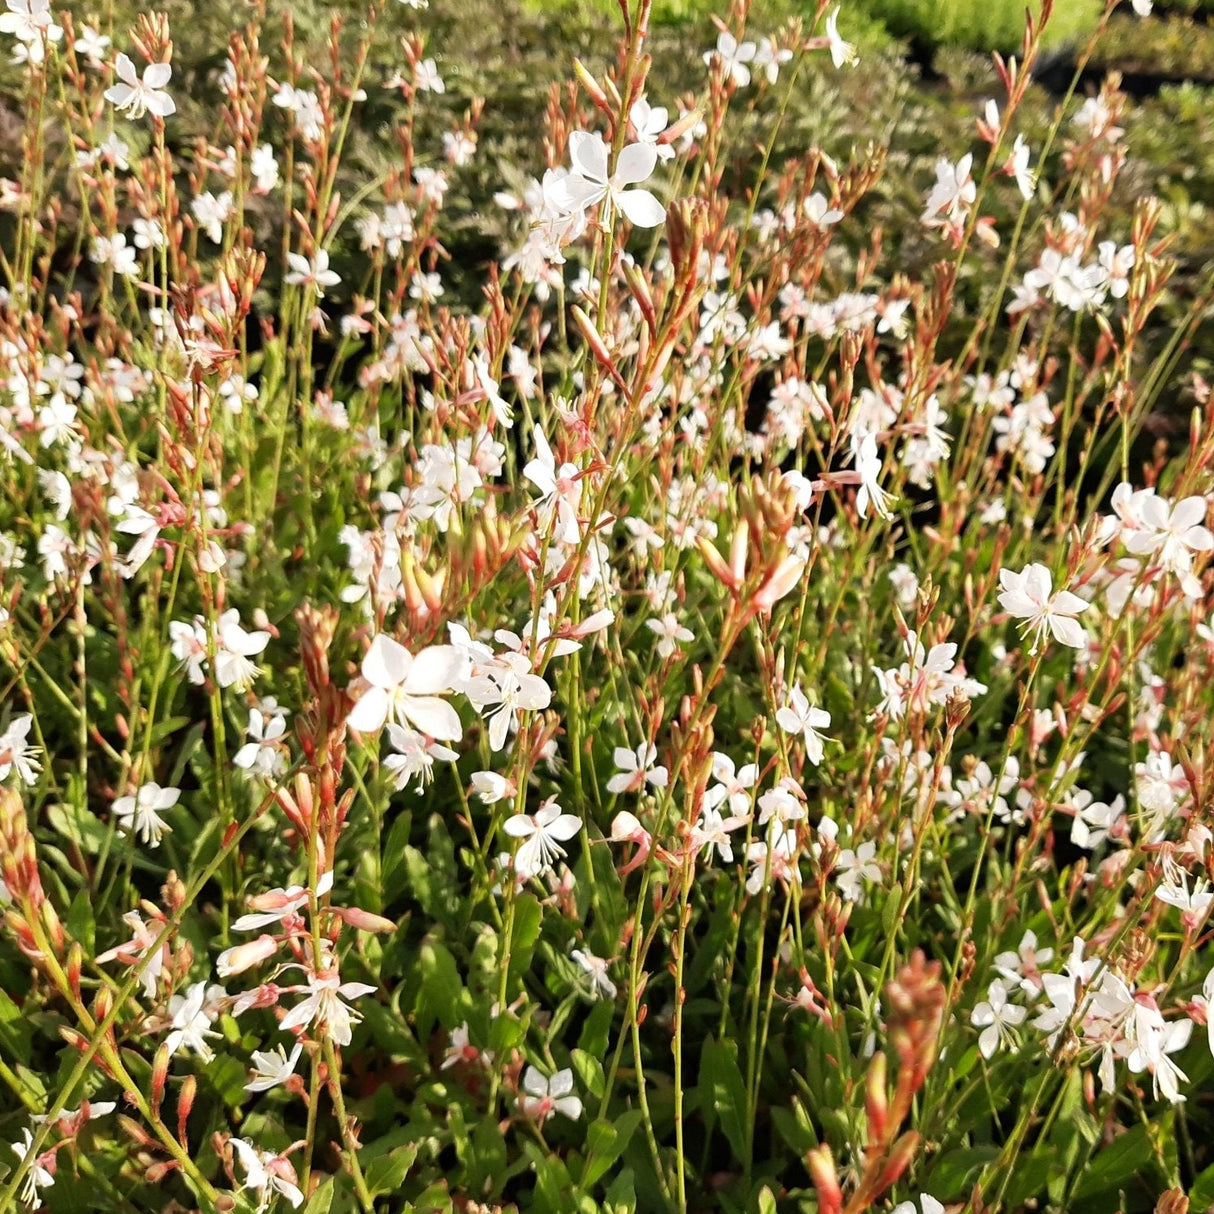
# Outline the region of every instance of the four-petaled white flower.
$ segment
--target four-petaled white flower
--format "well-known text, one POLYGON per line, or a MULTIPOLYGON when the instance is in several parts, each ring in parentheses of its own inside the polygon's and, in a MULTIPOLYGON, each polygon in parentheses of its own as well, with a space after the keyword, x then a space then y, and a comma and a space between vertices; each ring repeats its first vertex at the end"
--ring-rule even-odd
POLYGON ((541 1124, 553 1113, 558 1113, 573 1120, 580 1118, 583 1104, 578 1096, 572 1095, 574 1084, 572 1069, 565 1068, 546 1078, 535 1066, 528 1066, 523 1076, 522 1086, 523 1090, 518 1099, 520 1111, 541 1124))
POLYGON ((164 118, 175 113, 175 102, 164 90, 172 75, 171 65, 167 63, 152 63, 145 67, 141 79, 137 73, 135 65, 125 53, 119 53, 114 67, 120 82, 105 90, 104 97, 133 119, 141 118, 147 110, 157 117, 164 118))
POLYGON ((172 787, 163 788, 154 781, 140 786, 134 795, 129 795, 116 799, 113 804, 113 813, 122 825, 139 836, 144 843, 154 848, 159 846, 162 833, 171 832, 171 828, 160 819, 160 813, 174 806, 180 797, 180 790, 172 787))
POLYGON ((246 1091, 261 1092, 286 1083, 293 1074, 303 1047, 297 1040, 289 1056, 286 1054, 284 1046, 279 1044, 274 1052, 260 1051, 253 1051, 251 1058, 254 1070, 254 1078, 244 1086, 246 1091))
POLYGON ((258 1192, 258 1210, 267 1210, 275 1192, 285 1196, 294 1209, 303 1204, 304 1196, 297 1183, 298 1178, 292 1163, 283 1156, 259 1149, 245 1139, 233 1137, 230 1142, 246 1174, 242 1188, 258 1192))
POLYGON ((318 298, 324 298, 325 288, 335 286, 341 282, 340 276, 329 268, 329 252, 322 248, 316 251, 315 257, 311 259, 300 253, 288 253, 287 258, 290 269, 284 276, 283 282, 288 285, 295 285, 314 288, 318 298))
POLYGON ((711 65, 715 57, 719 57, 722 63, 725 75, 731 78, 737 87, 746 87, 751 82, 751 73, 748 64, 754 61, 757 53, 757 45, 750 41, 740 42, 731 34, 722 30, 719 34, 715 50, 703 53, 704 63, 711 65))
POLYGON ((563 813, 559 803, 550 799, 542 804, 534 815, 518 814, 506 820, 503 828, 509 836, 524 839, 515 856, 515 872, 524 879, 542 875, 550 871, 555 860, 567 854, 560 844, 572 838, 581 829, 581 822, 575 815, 563 813))
MULTIPOLYGON (((40 1209, 42 1202, 37 1190, 54 1186, 54 1174, 46 1165, 54 1166, 55 1155, 52 1151, 34 1157, 19 1191, 19 1200, 32 1210, 40 1209)), ((30 1128, 23 1128, 21 1141, 9 1144, 20 1162, 30 1154, 33 1144, 33 1136, 30 1128)))
POLYGON ((352 1025, 361 1019, 357 1012, 343 1001, 374 993, 376 987, 355 981, 342 983, 338 972, 331 968, 318 973, 308 972, 307 977, 307 996, 286 1014, 280 1023, 280 1028, 286 1031, 317 1023, 319 1035, 328 1036, 334 1044, 343 1047, 349 1045, 352 1037, 352 1025))
POLYGON ((1051 594, 1052 580, 1050 570, 1042 564, 1030 563, 1020 573, 1004 568, 1000 572, 1000 583, 1003 589, 998 598, 1004 609, 1014 617, 1024 619, 1023 635, 1033 637, 1029 655, 1035 655, 1047 631, 1060 643, 1075 648, 1083 649, 1087 642, 1086 633, 1075 617, 1091 605, 1073 593, 1063 590, 1051 594))
POLYGON ((780 727, 790 733, 801 733, 804 740, 806 755, 813 764, 820 765, 824 751, 824 740, 818 731, 831 725, 831 713, 810 705, 807 697, 798 683, 790 692, 789 703, 778 710, 776 720, 780 727))
POLYGON ((607 791, 617 793, 640 791, 647 782, 657 788, 665 788, 668 781, 668 772, 666 766, 656 765, 657 749, 653 743, 643 741, 633 750, 626 747, 615 747, 613 753, 613 759, 618 771, 607 781, 607 791))
POLYGON ((658 156, 655 145, 648 143, 632 143, 622 148, 613 174, 608 173, 609 148, 600 135, 575 130, 568 136, 572 170, 557 186, 558 197, 564 209, 570 212, 585 211, 605 198, 637 227, 655 227, 664 221, 666 212, 656 197, 648 190, 630 187, 647 180, 655 168, 658 156))
POLYGON ((989 984, 987 999, 978 1003, 971 1013, 971 1024, 982 1030, 979 1037, 979 1048, 983 1058, 990 1060, 1001 1042, 1007 1043, 1011 1041, 1010 1029, 1022 1025, 1027 1015, 1027 1008, 1008 1002, 1008 986, 1002 979, 995 979, 989 984))
POLYGON ((206 1038, 216 1038, 221 1035, 210 1028, 216 1013, 207 1005, 224 996, 223 988, 216 986, 208 987, 205 982, 199 982, 191 985, 185 995, 173 995, 167 1008, 171 1016, 172 1031, 167 1035, 164 1043, 170 1056, 183 1046, 207 1063, 213 1060, 214 1054, 207 1042, 206 1038))
POLYGON ((442 741, 458 741, 463 733, 456 710, 439 696, 455 689, 465 676, 466 657, 458 648, 448 645, 431 646, 413 654, 392 638, 380 633, 375 638, 362 662, 362 675, 369 685, 347 717, 348 726, 363 733, 378 731, 387 720, 410 725, 432 738, 442 741))

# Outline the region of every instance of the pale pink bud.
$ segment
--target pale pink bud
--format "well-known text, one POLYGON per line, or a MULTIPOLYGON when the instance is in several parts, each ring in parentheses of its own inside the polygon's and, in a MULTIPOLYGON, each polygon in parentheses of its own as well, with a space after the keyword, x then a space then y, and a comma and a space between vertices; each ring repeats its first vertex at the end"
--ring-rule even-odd
POLYGON ((219 977, 224 978, 241 973, 273 956, 278 948, 278 943, 274 937, 264 933, 255 940, 232 947, 222 952, 216 960, 216 970, 219 977))
POLYGON ((394 932, 398 926, 396 922, 381 916, 356 907, 349 908, 330 908, 331 912, 356 929, 371 932, 394 932))

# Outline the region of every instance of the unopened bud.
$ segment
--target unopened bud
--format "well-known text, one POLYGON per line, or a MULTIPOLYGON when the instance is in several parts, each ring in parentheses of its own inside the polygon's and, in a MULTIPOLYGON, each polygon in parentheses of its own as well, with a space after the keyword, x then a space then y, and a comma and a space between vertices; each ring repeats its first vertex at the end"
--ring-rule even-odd
POLYGON ((371 932, 394 932, 397 927, 397 923, 380 915, 372 913, 356 907, 330 908, 331 912, 351 926, 359 930, 371 932))
POLYGON ((269 959, 278 950, 278 942, 272 935, 264 934, 254 940, 225 950, 216 958, 216 968, 218 976, 222 979, 238 974, 269 959))
POLYGON ((82 946, 74 940, 69 950, 66 968, 66 973, 69 984, 76 999, 81 1000, 81 988, 80 984, 83 958, 82 946))
POLYGON ((840 1214, 843 1208, 843 1197, 828 1146, 823 1145, 808 1152, 805 1158, 806 1167, 815 1186, 818 1196, 818 1207, 820 1214, 840 1214))
POLYGON ((877 1052, 872 1059, 866 1078, 865 1099, 868 1127, 868 1135, 867 1144, 870 1150, 884 1143, 888 1125, 888 1104, 886 1084, 887 1072, 886 1056, 881 1052, 877 1052))
MULTIPOLYGON (((715 546, 707 536, 700 534, 697 538, 697 545, 700 553, 712 574, 727 586, 732 591, 736 591, 740 586, 740 581, 736 579, 732 568, 724 559, 715 546)), ((739 528, 743 533, 747 529, 739 528)))
POLYGON ((152 1185, 160 1185, 175 1170, 180 1166, 177 1160, 163 1160, 150 1165, 145 1172, 145 1181, 152 1185))
POLYGON ((898 1140, 891 1151, 878 1183, 878 1192, 882 1192, 896 1183, 908 1169, 918 1150, 920 1139, 918 1132, 913 1130, 905 1133, 898 1140))
POLYGON ((166 1045, 162 1043, 158 1048, 153 1063, 150 1093, 150 1103, 153 1116, 158 1117, 162 1102, 170 1064, 170 1053, 166 1045))
POLYGON ((189 1074, 183 1081, 177 1103, 177 1136, 180 1143, 185 1145, 187 1141, 186 1126, 197 1091, 197 1077, 189 1074))

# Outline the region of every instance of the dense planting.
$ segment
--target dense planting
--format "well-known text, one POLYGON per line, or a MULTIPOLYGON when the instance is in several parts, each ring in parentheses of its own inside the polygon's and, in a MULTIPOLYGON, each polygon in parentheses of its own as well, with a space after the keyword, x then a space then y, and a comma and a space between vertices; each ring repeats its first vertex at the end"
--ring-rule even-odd
POLYGON ((485 102, 450 88, 418 3, 375 5, 317 38, 265 3, 243 10, 227 41, 183 68, 163 13, 117 27, 39 0, 9 0, 1 22, 21 92, 20 162, 3 184, 0 320, 0 903, 0 1210, 617 1211, 1201 1211, 1214 1202, 1210 776, 1214 402, 1190 350, 1212 301, 1205 268, 1172 260, 1183 205, 1138 188, 1118 81, 1080 85, 1116 5, 1100 12, 1059 101, 1029 82, 1055 15, 1047 2, 950 143, 946 127, 901 134, 838 146, 849 121, 832 82, 867 70, 834 4, 775 27, 740 0, 662 77, 648 0, 618 8, 613 58, 554 61, 546 111, 513 147, 489 137, 485 102))

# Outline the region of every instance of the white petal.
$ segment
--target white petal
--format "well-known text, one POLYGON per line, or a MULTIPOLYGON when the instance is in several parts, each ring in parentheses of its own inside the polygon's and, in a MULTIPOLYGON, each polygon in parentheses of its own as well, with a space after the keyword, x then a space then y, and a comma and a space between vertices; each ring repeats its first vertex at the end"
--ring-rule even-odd
POLYGON ((124 53, 119 53, 115 62, 115 71, 120 80, 132 85, 138 81, 138 75, 133 61, 124 53))
POLYGON ((411 654, 400 644, 383 633, 375 637, 363 660, 361 668, 362 674, 373 686, 386 689, 399 686, 404 683, 409 674, 413 659, 411 654))
POLYGON ((363 733, 374 732, 382 727, 387 717, 388 709, 388 694, 383 688, 372 687, 357 702, 347 717, 347 726, 363 733))
POLYGON ((616 201, 620 209, 634 226, 646 228, 656 227, 664 222, 666 212, 658 200, 649 190, 639 189, 632 189, 616 195, 616 201))
POLYGON ((653 173, 657 159, 656 145, 644 143, 633 143, 623 149, 618 159, 616 171, 612 179, 612 184, 618 187, 635 184, 644 181, 653 173))
POLYGON ((143 74, 143 84, 149 88, 158 90, 164 88, 168 83, 172 73, 171 65, 167 63, 153 63, 146 67, 143 74))
POLYGON ((148 94, 145 99, 145 106, 148 111, 157 116, 163 118, 170 116, 176 112, 175 101, 166 93, 160 92, 148 94))
POLYGON ((608 148, 600 135, 579 131, 570 133, 569 140, 570 158, 575 170, 589 180, 600 183, 607 183, 608 148))
POLYGON ((1086 634, 1081 624, 1073 618, 1066 618, 1051 615, 1049 619, 1051 631, 1056 640, 1060 643, 1078 649, 1084 648, 1087 643, 1086 634))
POLYGON ((401 704, 402 715, 418 730, 439 741, 459 741, 462 736, 462 727, 457 713, 453 707, 441 698, 430 696, 409 696, 401 704))
POLYGON ((431 694, 454 690, 461 678, 465 667, 465 658, 460 649, 450 644, 424 648, 413 659, 403 683, 404 689, 409 693, 431 694))

